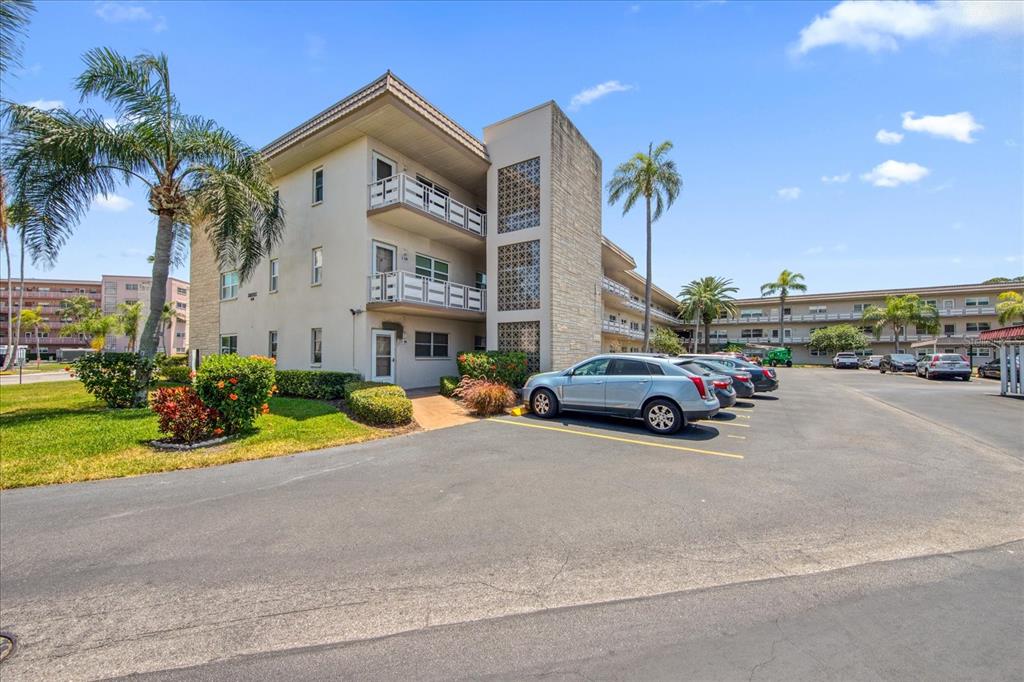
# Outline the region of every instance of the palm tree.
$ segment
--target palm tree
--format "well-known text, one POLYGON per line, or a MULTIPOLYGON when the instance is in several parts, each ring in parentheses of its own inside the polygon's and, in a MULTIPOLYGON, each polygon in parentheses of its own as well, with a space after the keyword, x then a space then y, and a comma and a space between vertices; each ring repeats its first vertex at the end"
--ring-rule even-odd
POLYGON ((20 40, 24 35, 30 16, 35 10, 34 3, 30 0, 5 0, 0 5, 0 76, 4 75, 13 66, 19 65, 22 48, 20 40))
POLYGON ((999 323, 1004 326, 1015 321, 1018 317, 1023 324, 1024 322, 1024 297, 1021 293, 1014 291, 1007 291, 999 294, 998 298, 1000 302, 996 306, 999 323))
POLYGON ((882 331, 887 325, 892 327, 896 353, 900 351, 899 347, 901 333, 905 336, 906 328, 912 323, 929 333, 937 333, 939 322, 938 312, 935 307, 923 301, 915 293, 903 296, 891 296, 886 298, 884 307, 870 306, 862 313, 862 321, 872 324, 876 339, 880 337, 882 331))
MULTIPOLYGON (((707 276, 700 279, 692 281, 683 287, 678 296, 680 303, 680 318, 694 320, 698 333, 700 325, 704 324, 704 342, 705 352, 709 351, 709 327, 715 318, 737 315, 737 311, 732 294, 738 292, 738 288, 732 285, 732 279, 720 277, 707 276)), ((694 334, 694 350, 696 350, 697 334, 694 334)))
MULTIPOLYGON (((134 352, 139 329, 139 324, 142 311, 142 302, 136 302, 134 303, 122 303, 118 305, 117 320, 122 333, 128 338, 128 352, 134 352)), ((163 327, 161 327, 161 336, 162 332, 163 327)))
POLYGON ((619 165, 608 185, 609 205, 613 205, 624 196, 623 215, 627 213, 641 197, 645 200, 646 214, 646 267, 644 329, 644 352, 650 351, 650 342, 652 282, 652 224, 660 218, 664 211, 672 205, 682 189, 682 181, 677 171, 675 162, 667 158, 667 154, 674 147, 670 141, 664 141, 656 148, 650 143, 648 153, 638 152, 629 160, 619 165))
POLYGON ((8 142, 15 195, 34 209, 29 220, 59 248, 97 195, 110 195, 120 183, 140 182, 147 188, 149 208, 157 222, 148 316, 139 343, 139 351, 148 357, 155 354, 169 268, 180 256, 192 229, 203 229, 212 243, 222 269, 235 269, 244 281, 283 234, 283 214, 274 198, 271 170, 260 154, 210 119, 183 113, 171 87, 167 56, 143 54, 131 59, 103 47, 85 53, 85 68, 75 84, 82 98, 99 97, 115 110, 118 122, 111 126, 93 109, 74 113, 64 110, 45 111, 11 103, 8 142))
POLYGON ((785 302, 791 291, 802 292, 807 291, 807 285, 803 283, 804 277, 801 273, 794 273, 785 268, 774 281, 766 283, 761 286, 761 296, 779 295, 779 344, 785 346, 784 327, 784 320, 785 302))
POLYGON ((37 370, 40 365, 40 347, 39 332, 48 332, 50 328, 43 317, 41 306, 35 309, 21 310, 19 314, 20 321, 20 325, 32 332, 36 342, 36 358, 37 370))

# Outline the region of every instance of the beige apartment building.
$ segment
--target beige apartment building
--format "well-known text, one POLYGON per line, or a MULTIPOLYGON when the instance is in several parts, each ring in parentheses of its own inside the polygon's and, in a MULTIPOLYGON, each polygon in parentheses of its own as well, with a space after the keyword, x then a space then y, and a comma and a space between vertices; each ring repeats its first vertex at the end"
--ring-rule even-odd
MULTIPOLYGON (((916 294, 939 311, 941 328, 936 336, 911 326, 900 337, 900 350, 917 354, 919 349, 910 347, 915 343, 933 341, 932 346, 940 352, 969 352, 981 332, 999 327, 995 306, 999 293, 1010 290, 1022 292, 1021 284, 974 284, 797 295, 788 296, 784 311, 784 339, 779 343, 779 298, 773 297, 740 299, 736 301, 737 317, 716 319, 710 327, 709 340, 713 348, 719 348, 728 343, 784 345, 792 348, 794 363, 829 364, 831 357, 807 348, 811 333, 816 329, 836 324, 851 324, 863 328, 871 341, 869 349, 857 349, 863 354, 882 354, 895 352, 896 345, 891 329, 886 329, 876 341, 872 328, 861 322, 863 311, 870 306, 884 306, 886 297, 916 294)), ((985 346, 975 346, 972 353, 975 364, 987 361, 993 357, 991 349, 985 346)))
MULTIPOLYGON (((26 346, 28 357, 34 359, 38 342, 39 357, 48 359, 58 357, 62 349, 88 349, 90 340, 85 333, 62 337, 60 333, 64 324, 61 318, 62 303, 65 299, 84 296, 99 308, 101 285, 100 281, 88 280, 44 279, 25 279, 22 304, 19 308, 19 297, 22 292, 20 282, 12 282, 13 316, 16 322, 20 310, 39 310, 46 330, 41 329, 35 332, 23 328, 17 344, 26 346)), ((7 324, 9 316, 7 282, 0 282, 0 354, 5 353, 7 348, 7 324)))
MULTIPOLYGON (((389 72, 267 145, 263 151, 275 173, 286 225, 283 240, 246 282, 234 271, 221 271, 202 231, 193 231, 191 346, 202 355, 224 352, 275 356, 281 368, 355 370, 367 378, 413 387, 436 386, 440 376, 456 374, 456 357, 459 351, 478 349, 525 351, 532 371, 566 366, 603 350, 638 348, 642 337, 637 301, 643 290, 632 259, 601 236, 601 160, 561 109, 551 101, 485 127, 479 140, 389 72)), ((656 302, 668 311, 676 304, 659 289, 656 302)))
MULTIPOLYGON (((186 352, 189 346, 188 331, 189 282, 169 276, 166 286, 166 303, 171 305, 174 317, 165 324, 158 345, 158 351, 170 354, 181 354, 186 352)), ((105 315, 117 313, 119 304, 142 303, 139 334, 141 333, 149 314, 151 278, 143 276, 103 275, 101 284, 102 294, 102 310, 105 315)), ((129 350, 129 341, 126 335, 107 335, 104 350, 124 352, 129 350)))

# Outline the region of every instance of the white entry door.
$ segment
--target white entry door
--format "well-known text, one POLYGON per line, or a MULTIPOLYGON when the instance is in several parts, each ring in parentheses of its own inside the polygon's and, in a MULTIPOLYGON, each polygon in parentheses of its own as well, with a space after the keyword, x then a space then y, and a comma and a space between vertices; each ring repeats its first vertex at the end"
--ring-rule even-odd
POLYGON ((390 330, 372 330, 372 380, 389 383, 395 383, 396 337, 395 332, 390 330))

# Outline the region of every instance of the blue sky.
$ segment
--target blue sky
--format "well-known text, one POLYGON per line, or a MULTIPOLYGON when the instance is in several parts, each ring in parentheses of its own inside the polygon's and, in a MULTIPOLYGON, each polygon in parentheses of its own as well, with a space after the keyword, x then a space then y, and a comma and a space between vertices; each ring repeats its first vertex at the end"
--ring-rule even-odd
MULTIPOLYGON (((1024 40, 1024 5, 905 3, 901 5, 742 2, 546 4, 362 4, 282 2, 41 2, 29 30, 21 73, 6 86, 5 98, 79 106, 70 82, 81 68, 80 54, 94 46, 108 46, 128 54, 161 50, 169 55, 174 86, 186 111, 209 115, 256 147, 264 144, 389 69, 479 137, 484 126, 552 98, 562 105, 603 159, 606 181, 618 163, 651 141, 671 140, 685 186, 678 203, 655 225, 654 282, 674 293, 689 279, 711 274, 731 277, 747 296, 785 267, 804 273, 812 292, 969 282, 1024 272, 1024 40)), ((131 186, 90 212, 48 276, 97 279, 101 273, 146 274, 155 230, 140 188, 131 186)), ((643 215, 604 206, 604 233, 639 257, 643 252, 643 215)))

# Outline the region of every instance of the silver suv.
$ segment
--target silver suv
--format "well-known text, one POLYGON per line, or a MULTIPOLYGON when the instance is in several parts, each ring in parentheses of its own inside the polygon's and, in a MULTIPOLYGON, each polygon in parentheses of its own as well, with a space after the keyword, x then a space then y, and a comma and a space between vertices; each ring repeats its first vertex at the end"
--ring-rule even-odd
POLYGON ((529 378, 522 390, 522 396, 536 416, 553 419, 560 411, 575 411, 643 419, 649 429, 660 434, 671 434, 686 426, 689 421, 711 417, 719 411, 720 405, 713 387, 705 379, 675 365, 666 356, 639 354, 605 354, 590 358, 564 370, 538 374, 529 378))

